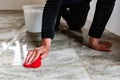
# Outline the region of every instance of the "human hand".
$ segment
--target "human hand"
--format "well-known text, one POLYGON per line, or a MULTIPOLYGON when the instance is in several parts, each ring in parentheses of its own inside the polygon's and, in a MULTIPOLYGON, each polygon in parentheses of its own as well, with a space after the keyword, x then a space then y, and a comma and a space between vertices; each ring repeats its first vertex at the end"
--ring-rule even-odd
POLYGON ((50 38, 45 38, 44 40, 43 38, 42 45, 43 46, 33 49, 34 50, 29 50, 24 63, 23 66, 29 68, 39 68, 37 67, 41 66, 41 60, 47 56, 50 50, 51 40, 50 38))
POLYGON ((91 37, 90 36, 89 42, 89 46, 94 49, 97 50, 102 51, 111 52, 111 49, 110 48, 112 47, 112 43, 108 42, 103 42, 99 41, 99 39, 91 37))
POLYGON ((24 63, 23 66, 27 68, 36 68, 40 67, 42 62, 40 61, 47 56, 49 52, 50 48, 51 47, 47 47, 43 45, 44 46, 42 46, 38 48, 32 49, 34 50, 29 50, 24 63))
POLYGON ((96 45, 90 45, 91 48, 101 51, 111 52, 111 49, 110 48, 112 47, 112 43, 108 42, 100 42, 96 45))

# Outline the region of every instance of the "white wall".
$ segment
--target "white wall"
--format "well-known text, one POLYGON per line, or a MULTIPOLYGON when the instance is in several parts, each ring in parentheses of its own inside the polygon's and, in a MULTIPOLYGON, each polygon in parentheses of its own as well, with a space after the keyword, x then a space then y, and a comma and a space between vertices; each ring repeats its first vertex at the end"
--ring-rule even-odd
POLYGON ((117 1, 112 15, 107 26, 108 26, 107 29, 112 32, 120 36, 120 0, 115 0, 117 1))
POLYGON ((31 4, 44 4, 45 2, 45 0, 0 0, 0 10, 18 10, 22 9, 22 5, 31 4))
POLYGON ((89 15, 88 16, 88 20, 92 21, 93 20, 93 16, 95 11, 95 8, 97 0, 92 0, 90 7, 89 15))
MULTIPOLYGON (((118 35, 119 37, 120 35, 120 0, 116 0, 116 2, 114 10, 110 19, 107 25, 106 24, 106 29, 110 31, 110 32, 114 32, 113 33, 118 35)), ((88 16, 88 20, 92 21, 93 20, 94 10, 95 12, 95 7, 97 0, 93 0, 91 3, 91 9, 88 16), (94 7, 94 8, 93 9, 93 7, 94 7)))

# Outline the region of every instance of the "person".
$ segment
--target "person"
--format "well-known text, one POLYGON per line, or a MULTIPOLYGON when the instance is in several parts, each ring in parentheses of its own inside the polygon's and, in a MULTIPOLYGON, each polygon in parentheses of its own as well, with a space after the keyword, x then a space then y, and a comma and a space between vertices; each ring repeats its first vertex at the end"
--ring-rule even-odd
MULTIPOLYGON (((47 0, 45 5, 43 14, 42 31, 41 35, 42 37, 42 46, 28 51, 28 54, 25 61, 26 64, 30 64, 35 61, 36 61, 37 57, 38 59, 40 55, 42 59, 46 57, 48 54, 50 50, 51 44, 51 42, 54 37, 54 33, 55 29, 58 29, 58 24, 59 26, 61 15, 64 18, 69 26, 69 29, 72 30, 76 31, 81 30, 81 29, 84 25, 90 8, 90 4, 91 0, 57 0, 47 0)), ((89 31, 89 46, 92 48, 97 50, 110 52, 111 51, 110 48, 112 45, 110 42, 101 42, 100 39, 102 35, 106 25, 110 17, 113 10, 115 4, 115 0, 97 0, 96 8, 94 18, 91 27, 89 31)))

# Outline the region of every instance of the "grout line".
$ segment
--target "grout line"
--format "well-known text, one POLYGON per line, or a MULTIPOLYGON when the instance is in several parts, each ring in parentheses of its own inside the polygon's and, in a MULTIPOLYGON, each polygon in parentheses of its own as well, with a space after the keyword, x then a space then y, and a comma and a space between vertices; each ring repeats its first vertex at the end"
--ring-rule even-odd
POLYGON ((91 80, 93 80, 91 75, 87 69, 86 70, 86 66, 82 61, 80 62, 84 65, 83 66, 88 74, 88 75, 90 79, 91 80))
POLYGON ((22 25, 25 25, 23 24, 19 26, 23 26, 23 27, 15 36, 10 42, 4 50, 0 53, 0 58, 4 53, 15 41, 15 40, 19 39, 18 38, 25 28, 26 27, 22 25))

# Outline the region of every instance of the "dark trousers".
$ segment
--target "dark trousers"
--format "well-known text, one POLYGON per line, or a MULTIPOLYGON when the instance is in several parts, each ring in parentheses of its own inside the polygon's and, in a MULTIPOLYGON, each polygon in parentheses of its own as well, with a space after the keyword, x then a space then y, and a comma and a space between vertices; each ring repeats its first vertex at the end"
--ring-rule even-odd
MULTIPOLYGON (((53 33, 55 28, 58 29, 58 24, 59 26, 61 16, 65 19, 71 30, 77 30, 81 29, 84 25, 86 21, 86 20, 89 10, 90 6, 89 8, 90 2, 92 0, 80 0, 79 4, 73 5, 62 5, 62 0, 48 0, 45 7, 43 15, 43 25, 42 34, 42 38, 52 38, 54 37, 54 33, 53 33)), ((96 6, 96 8, 94 17, 91 27, 89 31, 89 35, 96 38, 100 38, 102 35, 106 25, 110 17, 114 7, 115 1, 116 0, 98 0, 96 6)))
POLYGON ((116 0, 98 0, 96 6, 95 14, 94 17, 91 27, 89 31, 89 35, 93 37, 100 38, 102 35, 106 25, 113 11, 113 10, 115 3, 116 0))
POLYGON ((84 25, 85 24, 89 9, 90 9, 90 5, 89 4, 91 0, 81 0, 78 4, 68 5, 61 5, 57 19, 56 25, 55 28, 58 29, 58 24, 59 26, 61 17, 63 17, 66 21, 68 25, 71 30, 80 30, 84 25))

